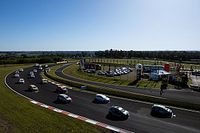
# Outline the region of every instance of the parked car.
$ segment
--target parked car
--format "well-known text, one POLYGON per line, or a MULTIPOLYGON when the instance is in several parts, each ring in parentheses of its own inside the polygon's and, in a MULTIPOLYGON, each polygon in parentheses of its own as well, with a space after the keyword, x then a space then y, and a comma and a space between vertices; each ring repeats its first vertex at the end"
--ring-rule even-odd
POLYGON ((47 84, 48 82, 48 80, 46 79, 42 79, 41 83, 43 84, 47 84))
POLYGON ((22 78, 21 77, 18 81, 18 83, 23 84, 25 83, 25 80, 22 78))
POLYGON ((33 66, 38 67, 39 67, 39 64, 37 63, 33 66))
POLYGON ((121 71, 123 71, 124 74, 128 74, 130 71, 127 67, 123 67, 122 66, 121 71))
POLYGON ((105 75, 105 72, 101 71, 100 71, 96 74, 101 75, 105 75))
POLYGON ((106 74, 106 76, 111 77, 115 76, 114 75, 114 71, 107 71, 106 74))
POLYGON ((95 73, 97 71, 94 69, 86 69, 85 72, 90 73, 95 73))
POLYGON ((17 73, 15 73, 14 76, 15 78, 19 78, 21 76, 17 73))
POLYGON ((153 116, 160 117, 166 117, 170 118, 175 117, 175 116, 172 111, 172 110, 162 105, 154 104, 152 107, 151 111, 151 115, 153 116))
POLYGON ((194 70, 193 72, 192 70, 192 75, 196 76, 200 76, 200 71, 196 70, 194 70))
POLYGON ((23 72, 24 71, 22 67, 21 69, 20 67, 19 72, 23 72))
POLYGON ((133 68, 128 67, 129 71, 132 72, 133 70, 133 68))
POLYGON ((46 68, 49 66, 46 64, 43 66, 46 68))
POLYGON ((57 102, 62 103, 68 103, 72 102, 71 96, 70 98, 68 95, 64 94, 59 94, 57 97, 57 102))
POLYGON ((39 92, 39 91, 38 87, 32 84, 32 85, 29 86, 28 90, 34 92, 39 92))
POLYGON ((129 112, 121 107, 117 106, 112 106, 109 110, 108 116, 109 115, 116 118, 121 119, 128 119, 129 115, 130 116, 129 112))
POLYGON ((114 75, 119 76, 122 74, 120 69, 115 69, 115 72, 118 73, 114 75))
POLYGON ((30 75, 34 74, 34 72, 32 71, 30 71, 29 74, 30 75))
POLYGON ((48 67, 44 69, 46 70, 44 71, 49 72, 50 70, 50 68, 48 67))
POLYGON ((114 71, 114 76, 119 76, 120 74, 114 71))
POLYGON ((56 92, 64 94, 69 92, 68 91, 68 90, 66 86, 59 86, 56 88, 56 92))
POLYGON ((35 75, 34 74, 30 74, 29 78, 30 77, 31 78, 35 78, 35 75))
POLYGON ((37 69, 33 69, 33 72, 36 73, 37 73, 37 69))
POLYGON ((119 71, 121 75, 125 74, 123 70, 120 69, 119 71))
POLYGON ((96 94, 94 101, 94 102, 99 103, 106 103, 110 102, 110 97, 109 99, 106 95, 100 94, 96 94))
POLYGON ((16 74, 20 74, 19 73, 18 69, 17 71, 15 71, 16 74))
POLYGON ((39 66, 38 68, 39 70, 43 70, 42 66, 39 66))

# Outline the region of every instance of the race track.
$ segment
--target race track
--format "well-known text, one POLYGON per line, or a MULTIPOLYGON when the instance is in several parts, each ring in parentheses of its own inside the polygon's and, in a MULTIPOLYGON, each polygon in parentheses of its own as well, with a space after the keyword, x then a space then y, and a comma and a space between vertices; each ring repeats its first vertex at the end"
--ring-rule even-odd
POLYGON ((9 86, 16 91, 32 99, 57 108, 77 114, 91 119, 111 125, 120 128, 138 133, 200 133, 200 113, 195 111, 191 111, 174 108, 170 108, 173 110, 177 117, 171 118, 156 118, 151 116, 150 113, 152 103, 146 103, 138 101, 128 100, 119 98, 111 97, 111 102, 107 104, 96 104, 92 102, 95 96, 95 94, 82 91, 73 90, 69 90, 69 96, 73 99, 72 103, 68 104, 57 104, 55 101, 58 95, 55 91, 57 86, 51 83, 45 84, 41 84, 41 79, 40 72, 36 72, 36 78, 32 79, 29 79, 28 76, 29 71, 33 70, 33 67, 24 70, 24 72, 20 72, 20 77, 25 78, 25 84, 17 84, 18 79, 13 77, 13 72, 6 77, 6 81, 9 86), (130 117, 126 120, 112 120, 107 118, 108 110, 112 105, 117 105, 121 106, 130 112, 130 117), (37 93, 27 91, 27 89, 30 84, 35 84, 39 88, 39 92, 37 93))

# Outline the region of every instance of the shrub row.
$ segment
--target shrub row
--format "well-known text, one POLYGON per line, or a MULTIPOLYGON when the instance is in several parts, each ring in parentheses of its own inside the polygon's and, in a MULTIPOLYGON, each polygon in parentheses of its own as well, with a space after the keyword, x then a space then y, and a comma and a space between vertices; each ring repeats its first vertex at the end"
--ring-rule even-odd
POLYGON ((62 78, 57 76, 53 76, 48 73, 45 72, 45 74, 47 77, 52 79, 58 82, 66 84, 73 87, 80 88, 82 87, 80 86, 86 86, 86 90, 109 95, 131 99, 132 99, 149 102, 163 104, 167 105, 172 106, 183 108, 196 110, 200 111, 200 104, 196 103, 190 103, 178 101, 153 96, 136 93, 124 91, 111 89, 111 88, 100 87, 83 83, 73 81, 65 79, 62 78))

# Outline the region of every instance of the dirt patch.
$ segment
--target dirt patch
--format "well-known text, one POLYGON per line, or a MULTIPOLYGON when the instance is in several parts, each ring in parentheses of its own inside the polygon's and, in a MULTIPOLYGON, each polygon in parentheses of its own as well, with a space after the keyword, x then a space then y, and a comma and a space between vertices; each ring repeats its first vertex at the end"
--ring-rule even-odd
POLYGON ((6 133, 10 133, 11 131, 11 125, 5 120, 0 116, 0 132, 6 133))

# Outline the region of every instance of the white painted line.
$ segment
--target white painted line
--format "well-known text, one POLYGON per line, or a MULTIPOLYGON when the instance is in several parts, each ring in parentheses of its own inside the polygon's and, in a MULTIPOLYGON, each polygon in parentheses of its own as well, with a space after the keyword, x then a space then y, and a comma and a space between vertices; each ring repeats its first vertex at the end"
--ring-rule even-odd
POLYGON ((68 89, 72 90, 72 87, 68 87, 68 89))
MULTIPOLYGON (((131 99, 120 97, 108 95, 108 96, 113 98, 120 99, 128 101, 140 103, 144 104, 153 105, 154 103, 153 102, 151 103, 152 102, 142 101, 131 99)), ((164 105, 173 109, 173 108, 176 109, 184 111, 192 112, 196 113, 200 113, 200 111, 188 109, 177 107, 163 104, 161 105, 164 105)))
MULTIPOLYGON (((8 75, 12 73, 9 73, 9 74, 8 73, 4 79, 4 82, 9 89, 11 90, 15 93, 27 99, 32 103, 37 105, 41 107, 47 108, 53 111, 60 113, 64 113, 65 111, 58 109, 54 107, 53 108, 55 109, 51 109, 52 107, 36 101, 30 98, 25 96, 18 92, 13 89, 7 84, 6 79, 8 75)), ((116 132, 117 131, 115 130, 120 128, 115 128, 112 126, 110 126, 106 124, 102 123, 103 125, 99 125, 100 126, 104 128, 106 128, 110 130, 112 130, 116 132), (107 127, 103 126, 104 125, 107 125, 105 126, 107 127)), ((96 121, 89 119, 85 120, 82 120, 91 124, 97 125, 95 124, 99 123, 101 123, 96 121)), ((65 115, 75 118, 82 117, 84 116, 80 116, 75 114, 69 113, 70 114, 65 114, 65 115)), ((126 133, 130 132, 125 130, 121 129, 120 129, 119 133, 120 132, 124 131, 122 132, 125 133, 128 132, 126 133)))
POLYGON ((12 91, 17 94, 29 100, 33 100, 34 102, 34 100, 30 98, 25 96, 18 92, 13 89, 8 85, 6 80, 8 75, 9 75, 14 72, 10 72, 12 73, 9 73, 5 76, 4 81, 5 85, 12 91))
MULTIPOLYGON (((155 104, 152 102, 142 101, 131 99, 120 97, 109 95, 107 96, 115 98, 117 99, 121 99, 123 100, 130 101, 140 103, 151 105, 155 104)), ((173 106, 166 105, 164 106, 168 106, 168 107, 180 110, 185 111, 197 113, 200 113, 200 111, 193 110, 189 109, 182 108, 173 106)), ((86 93, 90 93, 95 94, 97 93, 91 92, 83 92, 86 93)))
MULTIPOLYGON (((106 95, 112 98, 124 100, 134 102, 145 104, 151 105, 155 104, 153 102, 151 103, 152 102, 142 101, 131 99, 120 97, 110 95, 106 95)), ((173 108, 176 109, 184 111, 196 113, 200 113, 200 111, 188 109, 177 107, 163 104, 161 105, 164 105, 173 109, 173 108)), ((96 94, 98 94, 94 92, 84 91, 85 92, 81 92, 84 93, 96 94)))
POLYGON ((33 100, 29 101, 34 104, 38 104, 38 102, 33 100))
POLYGON ((46 108, 49 108, 49 106, 47 105, 43 104, 39 106, 46 108))
POLYGON ((115 127, 109 126, 110 125, 106 126, 107 129, 112 130, 116 132, 120 132, 120 129, 119 129, 115 127))
POLYGON ((56 108, 54 109, 52 110, 59 113, 63 112, 64 111, 56 108))
POLYGON ((55 84, 58 86, 60 86, 60 84, 55 84))
POLYGON ((77 115, 70 113, 67 115, 74 118, 78 118, 78 115, 77 115))
MULTIPOLYGON (((112 98, 120 99, 124 100, 131 101, 135 102, 140 103, 151 105, 155 104, 152 102, 142 101, 131 99, 120 97, 109 95, 109 97, 114 97, 112 98)), ((192 112, 196 113, 200 113, 200 111, 199 111, 188 109, 178 107, 167 105, 165 105, 165 106, 176 109, 184 111, 192 112)), ((87 93, 91 93, 95 94, 97 93, 89 92, 85 92, 87 93)), ((65 70, 63 68, 62 72, 65 76, 66 74, 65 75, 63 71, 65 70)), ((70 75, 66 75, 69 76, 70 78, 70 75)), ((152 96, 155 97, 157 96, 152 96)), ((71 77, 73 77, 72 75, 71 77)), ((164 99, 166 99, 165 97, 164 99)))
POLYGON ((95 125, 96 124, 99 122, 89 119, 86 119, 88 120, 84 120, 87 122, 95 125))

